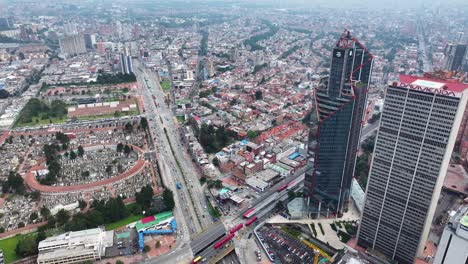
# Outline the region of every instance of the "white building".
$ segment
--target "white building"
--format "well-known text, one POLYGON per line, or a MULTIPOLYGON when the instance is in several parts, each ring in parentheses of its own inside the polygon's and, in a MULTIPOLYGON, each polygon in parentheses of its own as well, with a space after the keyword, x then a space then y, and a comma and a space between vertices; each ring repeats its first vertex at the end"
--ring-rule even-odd
POLYGON ((105 231, 102 227, 74 232, 69 232, 56 236, 48 238, 40 242, 38 247, 39 253, 37 260, 37 264, 56 264, 60 263, 64 264, 69 263, 76 263, 88 261, 96 261, 101 259, 105 254, 106 247, 111 247, 113 244, 114 231, 105 231))
POLYGON ((437 252, 435 257, 434 264, 466 263, 468 260, 468 205, 464 205, 454 214, 445 228, 438 246, 437 252))
POLYGON ((468 84, 449 82, 422 77, 401 75, 400 82, 392 82, 387 89, 378 133, 376 139, 372 163, 370 169, 365 199, 358 236, 358 245, 379 251, 402 264, 414 263, 415 256, 422 257, 439 197, 462 119, 465 111, 468 97, 468 84))

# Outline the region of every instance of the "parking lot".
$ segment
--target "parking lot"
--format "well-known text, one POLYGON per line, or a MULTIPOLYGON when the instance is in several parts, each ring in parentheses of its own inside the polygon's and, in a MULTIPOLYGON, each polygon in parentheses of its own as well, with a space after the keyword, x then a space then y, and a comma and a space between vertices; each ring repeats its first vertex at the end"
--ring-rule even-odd
POLYGON ((135 254, 138 250, 138 242, 137 244, 138 235, 135 228, 127 228, 119 232, 116 232, 114 236, 114 244, 111 248, 106 248, 106 257, 126 256, 135 254))
POLYGON ((313 250, 308 247, 303 243, 287 234, 280 229, 269 226, 267 227, 264 226, 259 229, 257 233, 261 243, 263 244, 271 258, 278 263, 313 263, 314 255, 313 250))

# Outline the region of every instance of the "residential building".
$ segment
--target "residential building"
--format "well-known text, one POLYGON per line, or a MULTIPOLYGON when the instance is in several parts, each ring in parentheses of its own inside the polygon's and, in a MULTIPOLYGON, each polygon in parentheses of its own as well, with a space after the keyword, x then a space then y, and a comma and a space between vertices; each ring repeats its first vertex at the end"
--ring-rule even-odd
POLYGON ((87 33, 88 34, 84 34, 85 41, 85 45, 87 49, 95 49, 96 45, 96 36, 95 34, 91 34, 87 33))
POLYGON ((11 25, 9 18, 5 17, 1 17, 0 20, 0 29, 8 29, 12 26, 11 25))
POLYGON ((358 245, 379 251, 402 264, 413 263, 415 257, 423 254, 432 221, 459 129, 465 110, 468 94, 468 84, 416 76, 400 75, 400 82, 392 82, 386 90, 384 105, 370 170, 365 199, 358 236, 358 245))
POLYGON ((64 33, 67 35, 76 35, 78 32, 77 28, 75 23, 74 23, 69 22, 64 25, 64 33))
POLYGON ((373 57, 358 40, 351 36, 349 31, 346 31, 337 42, 332 52, 331 68, 329 77, 321 79, 319 86, 315 90, 315 108, 312 114, 312 127, 309 134, 308 159, 305 182, 305 191, 307 195, 310 216, 317 217, 321 214, 341 214, 347 207, 350 196, 350 190, 355 164, 356 154, 358 147, 363 115, 366 107, 368 85, 370 81, 373 57))
POLYGON ((125 48, 123 53, 120 53, 120 59, 121 73, 124 74, 129 74, 133 73, 133 67, 132 60, 131 56, 126 48, 125 48))
POLYGON ((463 205, 458 211, 454 213, 444 230, 442 236, 438 245, 437 253, 434 260, 433 264, 468 263, 468 205, 463 205))
POLYGON ((39 242, 38 248, 39 254, 37 260, 37 264, 56 264, 60 263, 64 264, 69 263, 82 263, 88 261, 96 261, 101 259, 105 254, 106 247, 111 247, 113 244, 114 231, 106 231, 102 228, 91 229, 73 232, 69 232, 56 236, 47 238, 44 240, 39 242))
POLYGON ((79 34, 75 34, 77 35, 65 36, 59 39, 59 44, 61 52, 61 53, 73 56, 75 55, 82 54, 86 53, 86 49, 85 42, 83 35, 79 34))

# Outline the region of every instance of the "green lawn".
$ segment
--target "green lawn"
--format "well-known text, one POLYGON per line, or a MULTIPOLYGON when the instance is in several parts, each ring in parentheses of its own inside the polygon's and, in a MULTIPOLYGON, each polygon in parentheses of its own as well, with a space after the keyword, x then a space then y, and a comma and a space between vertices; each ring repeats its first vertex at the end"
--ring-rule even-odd
POLYGON ((136 221, 140 220, 143 216, 139 215, 132 215, 128 217, 118 221, 105 225, 105 229, 109 231, 129 224, 136 221))
POLYGON ((178 123, 182 124, 186 121, 185 120, 184 116, 177 116, 176 118, 178 122, 178 123))
POLYGON ((94 120, 110 118, 116 117, 129 116, 139 115, 140 113, 138 107, 137 105, 137 109, 126 112, 120 112, 116 115, 115 113, 102 115, 97 115, 83 116, 76 118, 79 120, 94 120))
POLYGON ((171 86, 170 82, 166 80, 165 80, 161 82, 161 86, 164 92, 165 91, 169 91, 171 87, 171 86))
MULTIPOLYGON (((16 236, 1 240, 0 241, 0 247, 3 251, 4 256, 5 260, 5 263, 10 263, 20 259, 20 257, 16 255, 16 247, 21 237, 27 235, 16 235, 16 236)), ((30 234, 26 234, 29 235, 34 235, 37 233, 32 233, 30 234)))
POLYGON ((33 120, 33 122, 25 123, 20 122, 16 122, 14 126, 15 128, 20 127, 30 127, 44 125, 55 124, 64 123, 67 119, 66 115, 61 118, 42 119, 41 119, 37 117, 32 118, 33 120))

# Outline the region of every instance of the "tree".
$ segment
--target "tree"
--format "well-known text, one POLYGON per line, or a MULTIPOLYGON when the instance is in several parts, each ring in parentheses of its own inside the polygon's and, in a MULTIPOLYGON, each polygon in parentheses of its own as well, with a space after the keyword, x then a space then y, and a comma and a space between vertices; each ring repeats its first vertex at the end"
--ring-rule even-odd
POLYGON ((39 230, 36 238, 36 243, 38 243, 43 240, 47 238, 45 237, 47 237, 45 232, 44 230, 40 230, 40 232, 39 230))
POLYGON ((217 167, 221 166, 220 165, 220 162, 218 158, 216 157, 214 157, 212 161, 213 165, 217 167))
POLYGON ((130 133, 131 133, 133 129, 133 125, 130 123, 126 123, 125 127, 124 128, 125 132, 130 133))
POLYGON ((164 202, 166 206, 169 210, 172 210, 174 208, 175 204, 174 200, 173 193, 170 189, 166 188, 163 193, 163 196, 164 202))
POLYGON ((83 200, 81 199, 78 201, 79 207, 82 211, 87 205, 87 203, 83 200))
POLYGON ((160 248, 161 246, 161 241, 157 240, 159 241, 156 241, 155 246, 155 248, 160 248))
POLYGON ((20 228, 25 227, 25 226, 24 222, 19 222, 18 224, 18 228, 20 228))
POLYGON ((32 200, 37 201, 40 199, 40 195, 41 195, 39 191, 32 191, 30 195, 32 200))
POLYGON ((247 137, 252 140, 253 139, 257 137, 258 135, 258 131, 250 130, 247 132, 247 137))
POLYGON ((130 145, 125 145, 124 148, 124 153, 128 156, 131 152, 132 151, 130 147, 128 146, 130 145))
POLYGON ((365 140, 364 141, 361 145, 362 150, 366 153, 372 153, 374 148, 375 140, 376 136, 374 135, 371 136, 365 140))
POLYGON ((375 123, 379 118, 380 120, 381 113, 379 112, 380 113, 376 113, 372 115, 372 116, 368 121, 368 123, 372 124, 375 123))
POLYGON ((106 170, 107 173, 110 174, 112 173, 112 165, 107 165, 106 170))
POLYGON ((284 209, 284 205, 282 201, 278 201, 276 205, 275 206, 275 210, 279 211, 284 209))
POLYGON ((79 147, 78 145, 77 153, 78 151, 78 156, 82 157, 83 156, 85 151, 84 152, 84 148, 80 145, 79 147))
POLYGON ((26 257, 37 253, 37 243, 35 237, 31 235, 27 235, 25 236, 21 236, 16 247, 16 254, 22 257, 26 257))
POLYGON ((58 211, 55 217, 58 225, 61 226, 65 224, 69 221, 70 217, 70 216, 69 212, 63 209, 62 209, 58 211))
POLYGON ((124 147, 125 146, 121 143, 118 143, 116 149, 117 152, 122 152, 122 151, 124 147))
POLYGON ((263 98, 263 96, 262 91, 258 90, 259 91, 255 91, 255 99, 258 100, 262 100, 263 98))
POLYGON ((293 190, 289 190, 288 193, 288 198, 290 199, 294 199, 296 196, 295 192, 293 190))
POLYGON ((140 192, 137 192, 135 195, 136 199, 136 203, 140 205, 144 209, 150 208, 153 197, 153 188, 149 184, 141 188, 140 192))
POLYGON ((124 264, 124 262, 120 260, 117 260, 115 264, 124 264))
POLYGON ((25 189, 24 182, 21 176, 14 171, 10 171, 8 176, 7 181, 4 182, 2 188, 3 192, 7 192, 11 190, 15 191, 17 193, 23 193, 25 189))
POLYGON ((106 221, 113 221, 111 222, 117 221, 128 216, 129 214, 121 197, 117 196, 116 198, 110 198, 105 204, 105 215, 106 221))
POLYGON ((140 124, 143 129, 146 130, 148 126, 148 122, 146 118, 144 117, 143 116, 140 120, 140 124))
MULTIPOLYGON (((70 143, 69 142, 70 140, 68 136, 61 132, 56 132, 55 135, 56 139, 62 144, 70 143)), ((56 111, 58 111, 57 109, 56 111)), ((51 106, 52 108, 52 105, 51 106)))
POLYGON ((43 218, 47 219, 50 215, 50 211, 47 207, 43 206, 40 210, 40 214, 43 218))
POLYGON ((34 212, 30 214, 30 222, 32 222, 38 218, 38 214, 35 212, 34 212))
POLYGON ((70 151, 69 158, 72 160, 76 159, 77 155, 74 151, 70 151))
POLYGON ((145 245, 143 249, 143 252, 149 252, 150 251, 150 247, 147 245, 145 245))
POLYGON ((355 170, 355 175, 360 185, 365 189, 367 182, 367 178, 369 171, 369 165, 368 165, 370 154, 365 153, 357 158, 355 170))
POLYGON ((104 220, 104 216, 101 212, 97 210, 94 210, 88 213, 88 215, 87 220, 88 218, 88 222, 92 228, 93 227, 94 227, 102 225, 105 223, 104 220))
POLYGON ((208 183, 208 188, 222 188, 222 181, 220 180, 209 180, 208 183))

